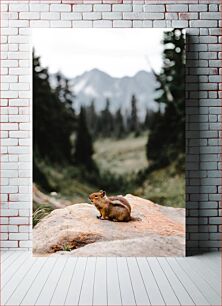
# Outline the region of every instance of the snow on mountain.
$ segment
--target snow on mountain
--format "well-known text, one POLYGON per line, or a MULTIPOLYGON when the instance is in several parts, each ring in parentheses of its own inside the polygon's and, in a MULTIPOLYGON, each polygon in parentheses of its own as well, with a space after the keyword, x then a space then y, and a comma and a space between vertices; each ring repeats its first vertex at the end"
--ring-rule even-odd
POLYGON ((106 98, 110 98, 110 108, 112 112, 116 111, 120 107, 123 112, 130 111, 131 98, 133 94, 136 96, 138 103, 138 109, 140 118, 143 119, 147 108, 153 110, 157 110, 157 104, 154 100, 155 96, 155 89, 157 85, 155 78, 152 72, 140 71, 131 77, 127 76, 120 78, 113 77, 106 73, 97 69, 92 69, 70 80, 70 85, 72 90, 75 95, 74 108, 78 111, 81 105, 89 106, 92 100, 94 100, 97 112, 105 108, 106 98))

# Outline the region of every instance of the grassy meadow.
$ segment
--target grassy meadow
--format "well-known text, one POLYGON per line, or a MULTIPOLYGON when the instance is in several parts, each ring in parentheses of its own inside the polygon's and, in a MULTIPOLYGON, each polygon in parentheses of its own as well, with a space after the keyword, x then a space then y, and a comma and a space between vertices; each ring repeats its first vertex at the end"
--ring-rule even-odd
POLYGON ((101 139, 97 140, 94 145, 95 153, 93 157, 97 164, 101 169, 110 171, 112 173, 120 175, 126 175, 132 173, 136 173, 140 170, 142 170, 148 166, 148 164, 146 156, 145 147, 147 140, 147 133, 145 133, 138 137, 130 135, 126 138, 122 139, 109 139, 111 138, 101 139))

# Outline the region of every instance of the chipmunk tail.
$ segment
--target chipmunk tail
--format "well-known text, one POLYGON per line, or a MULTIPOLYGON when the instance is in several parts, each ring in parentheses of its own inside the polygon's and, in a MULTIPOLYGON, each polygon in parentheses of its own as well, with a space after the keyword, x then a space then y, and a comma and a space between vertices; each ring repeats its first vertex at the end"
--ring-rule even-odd
POLYGON ((130 220, 130 221, 134 221, 132 222, 137 221, 141 221, 143 220, 139 217, 132 217, 131 215, 130 220))

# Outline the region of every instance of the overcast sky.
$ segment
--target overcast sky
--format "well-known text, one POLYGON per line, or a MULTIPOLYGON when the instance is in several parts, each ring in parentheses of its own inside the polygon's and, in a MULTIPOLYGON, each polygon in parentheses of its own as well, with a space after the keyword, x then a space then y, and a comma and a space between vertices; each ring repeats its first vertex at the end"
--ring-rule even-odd
POLYGON ((33 29, 32 36, 32 41, 37 55, 41 55, 41 62, 44 67, 48 67, 51 74, 60 71, 67 77, 71 78, 81 74, 87 70, 95 68, 102 70, 115 77, 121 77, 126 75, 131 76, 141 70, 150 70, 150 64, 158 73, 162 64, 162 49, 161 40, 165 29, 98 29, 94 28, 80 29, 33 29))

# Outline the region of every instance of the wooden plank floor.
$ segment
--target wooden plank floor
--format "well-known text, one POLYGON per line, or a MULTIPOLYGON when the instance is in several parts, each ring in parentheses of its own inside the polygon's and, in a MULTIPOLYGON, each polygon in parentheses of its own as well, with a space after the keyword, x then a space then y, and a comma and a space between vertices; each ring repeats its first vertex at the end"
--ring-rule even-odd
POLYGON ((66 256, 50 257, 33 257, 29 252, 5 252, 1 253, 1 305, 100 305, 221 305, 221 258, 219 253, 210 253, 193 257, 179 258, 142 258, 126 257, 118 258, 112 257, 108 258, 100 257, 78 258, 66 256))

